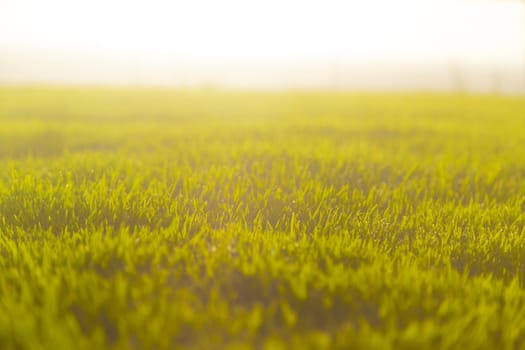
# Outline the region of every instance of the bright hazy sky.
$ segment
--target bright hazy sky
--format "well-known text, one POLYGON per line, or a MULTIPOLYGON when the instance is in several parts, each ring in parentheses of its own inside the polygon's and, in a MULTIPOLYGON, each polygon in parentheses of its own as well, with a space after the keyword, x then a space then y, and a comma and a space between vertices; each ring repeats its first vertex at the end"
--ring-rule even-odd
MULTIPOLYGON (((0 54, 5 58, 0 60, 0 75, 19 70, 27 72, 34 71, 39 62, 67 57, 72 60, 121 61, 140 62, 142 68, 170 62, 197 62, 201 64, 280 64, 318 62, 370 62, 410 64, 425 63, 507 66, 524 64, 525 60, 525 9, 523 3, 510 0, 356 0, 317 0, 313 1, 273 0, 256 1, 242 0, 188 0, 184 1, 136 0, 92 0, 86 1, 64 0, 0 0, 0 54)), ((41 69, 49 69, 50 65, 41 65, 41 69)), ((83 79, 80 73, 76 73, 79 80, 83 79)))

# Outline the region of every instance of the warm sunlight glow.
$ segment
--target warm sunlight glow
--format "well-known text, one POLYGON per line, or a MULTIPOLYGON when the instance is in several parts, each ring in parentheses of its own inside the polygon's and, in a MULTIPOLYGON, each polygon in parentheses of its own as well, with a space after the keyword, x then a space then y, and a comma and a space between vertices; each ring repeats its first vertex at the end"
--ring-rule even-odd
POLYGON ((197 0, 187 1, 120 1, 94 0, 87 2, 59 0, 46 1, 8 0, 2 7, 0 24, 2 44, 45 49, 91 50, 103 54, 133 52, 153 56, 177 56, 195 58, 273 59, 341 57, 359 59, 431 59, 455 58, 475 61, 491 59, 505 61, 519 60, 523 54, 522 35, 524 31, 519 4, 511 3, 460 1, 295 1, 270 0, 255 2, 238 0, 216 1, 197 0))
POLYGON ((513 1, 437 0, 418 1, 414 0, 338 1, 333 0, 303 1, 266 0, 257 2, 237 0, 148 1, 100 0, 82 1, 56 0, 46 1, 24 0, 3 0, 0 4, 0 51, 7 62, 14 53, 25 53, 25 60, 28 56, 53 57, 61 54, 90 61, 123 59, 144 66, 177 62, 188 62, 206 65, 235 64, 289 64, 315 62, 382 62, 459 64, 518 65, 525 61, 525 16, 522 4, 513 1))

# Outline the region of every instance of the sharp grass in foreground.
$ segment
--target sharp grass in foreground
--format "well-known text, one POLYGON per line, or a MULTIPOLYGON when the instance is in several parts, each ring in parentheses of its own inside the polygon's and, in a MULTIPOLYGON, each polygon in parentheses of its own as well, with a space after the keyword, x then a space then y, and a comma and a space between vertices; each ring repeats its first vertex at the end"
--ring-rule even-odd
POLYGON ((240 93, 137 90, 2 88, 0 96, 0 349, 174 349, 258 348, 263 349, 430 349, 525 349, 525 99, 513 98, 423 95, 363 95, 331 93, 240 93))

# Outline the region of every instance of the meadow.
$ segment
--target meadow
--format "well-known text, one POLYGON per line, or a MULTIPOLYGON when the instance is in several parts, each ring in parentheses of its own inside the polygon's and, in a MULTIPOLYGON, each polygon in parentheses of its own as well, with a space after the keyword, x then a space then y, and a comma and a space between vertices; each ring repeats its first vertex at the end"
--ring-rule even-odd
POLYGON ((368 94, 329 92, 228 92, 214 90, 0 87, 0 349, 505 349, 525 349, 525 98, 517 97, 432 94, 368 94))

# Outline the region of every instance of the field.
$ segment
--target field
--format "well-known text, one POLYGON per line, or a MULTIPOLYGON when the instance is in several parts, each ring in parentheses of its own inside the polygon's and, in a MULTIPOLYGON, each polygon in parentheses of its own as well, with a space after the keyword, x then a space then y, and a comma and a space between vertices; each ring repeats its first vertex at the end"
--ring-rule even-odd
POLYGON ((525 349, 525 98, 512 97, 422 94, 359 94, 316 92, 263 93, 145 89, 49 88, 0 88, 0 348, 5 349, 409 349, 525 349))

